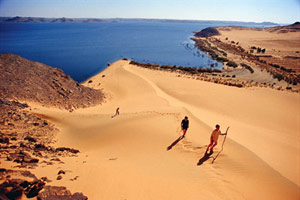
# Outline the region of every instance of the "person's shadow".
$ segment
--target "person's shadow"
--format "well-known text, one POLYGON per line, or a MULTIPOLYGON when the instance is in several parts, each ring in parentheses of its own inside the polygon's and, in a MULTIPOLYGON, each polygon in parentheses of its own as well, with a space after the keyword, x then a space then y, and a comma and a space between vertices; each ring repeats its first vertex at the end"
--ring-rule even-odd
POLYGON ((199 165, 201 165, 206 161, 212 157, 210 157, 213 153, 214 152, 209 152, 209 154, 206 150, 205 153, 203 157, 198 161, 197 165, 201 166, 199 165))
POLYGON ((167 151, 172 149, 178 142, 184 138, 185 137, 181 136, 175 140, 171 145, 167 147, 167 151))

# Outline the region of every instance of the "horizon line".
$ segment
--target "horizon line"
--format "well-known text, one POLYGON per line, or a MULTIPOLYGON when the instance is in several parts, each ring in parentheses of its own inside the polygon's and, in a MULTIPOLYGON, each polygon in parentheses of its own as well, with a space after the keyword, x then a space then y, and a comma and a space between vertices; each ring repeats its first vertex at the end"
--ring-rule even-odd
POLYGON ((118 19, 122 20, 123 19, 128 20, 132 19, 133 20, 162 20, 181 21, 211 21, 234 22, 253 23, 271 23, 280 25, 281 24, 292 24, 299 21, 297 21, 290 23, 281 23, 269 21, 259 21, 261 22, 253 21, 247 21, 229 20, 211 19, 183 19, 165 18, 148 18, 130 17, 102 17, 104 18, 98 17, 63 17, 65 16, 59 17, 41 17, 43 16, 38 17, 26 16, 21 16, 17 15, 15 16, 0 16, 0 18, 13 18, 17 17, 24 18, 38 18, 55 19, 59 19, 63 18, 68 19, 110 19, 110 20, 114 19, 118 19))

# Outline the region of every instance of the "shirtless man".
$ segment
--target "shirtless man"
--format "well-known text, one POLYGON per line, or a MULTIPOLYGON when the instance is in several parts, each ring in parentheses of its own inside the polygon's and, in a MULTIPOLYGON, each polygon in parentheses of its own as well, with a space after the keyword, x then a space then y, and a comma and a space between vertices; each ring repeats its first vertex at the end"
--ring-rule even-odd
POLYGON ((228 133, 221 133, 220 128, 220 127, 217 123, 216 128, 213 132, 212 132, 210 140, 210 143, 207 148, 206 151, 207 152, 211 146, 210 152, 212 153, 213 151, 213 149, 217 144, 218 139, 219 135, 225 135, 228 133))

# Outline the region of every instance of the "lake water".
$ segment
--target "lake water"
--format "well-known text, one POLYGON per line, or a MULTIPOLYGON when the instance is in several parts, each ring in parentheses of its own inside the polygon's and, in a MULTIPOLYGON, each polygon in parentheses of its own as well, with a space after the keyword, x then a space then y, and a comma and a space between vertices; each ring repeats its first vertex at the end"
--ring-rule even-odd
MULTIPOLYGON (((193 31, 200 30, 209 26, 232 25, 227 24, 173 23, 151 22, 120 22, 116 23, 111 22, 107 23, 0 23, 0 53, 13 53, 29 59, 62 69, 66 73, 79 82, 83 81, 105 69, 108 64, 125 57, 140 62, 148 62, 156 64, 165 64, 181 66, 203 67, 207 67, 216 61, 211 60, 209 56, 195 48, 194 43, 190 38, 193 36, 193 31)), ((218 63, 218 68, 222 68, 222 64, 218 63)))

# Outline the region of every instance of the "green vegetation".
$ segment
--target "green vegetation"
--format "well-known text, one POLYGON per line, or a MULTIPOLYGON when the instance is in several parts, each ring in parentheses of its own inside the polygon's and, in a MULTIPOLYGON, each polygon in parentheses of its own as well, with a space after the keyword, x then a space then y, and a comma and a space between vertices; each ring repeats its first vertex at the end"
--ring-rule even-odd
POLYGON ((257 48, 257 53, 261 53, 261 48, 259 48, 261 47, 257 48))
POLYGON ((273 73, 273 77, 274 79, 278 79, 278 81, 280 81, 284 78, 282 74, 275 73, 274 75, 273 73))
POLYGON ((236 63, 232 61, 227 61, 229 62, 225 65, 235 68, 239 65, 237 64, 236 63))
POLYGON ((254 73, 254 71, 252 67, 246 64, 242 63, 241 62, 241 66, 243 66, 244 67, 252 73, 254 73))
POLYGON ((250 53, 253 53, 255 49, 257 52, 258 53, 265 53, 266 51, 265 47, 264 49, 263 49, 259 47, 251 46, 250 51, 250 53))
POLYGON ((285 68, 286 67, 281 66, 277 64, 274 64, 270 63, 270 66, 275 67, 273 68, 279 69, 286 72, 290 73, 295 72, 294 70, 285 68))
POLYGON ((221 63, 226 62, 230 61, 226 58, 222 57, 218 57, 215 59, 219 62, 223 62, 221 63))
POLYGON ((297 81, 294 79, 292 82, 293 85, 297 85, 297 81))
POLYGON ((130 64, 136 65, 142 67, 153 69, 159 69, 173 71, 178 71, 185 72, 190 74, 207 73, 221 73, 222 71, 218 69, 205 68, 201 68, 191 67, 178 66, 174 65, 173 66, 169 65, 160 65, 148 63, 141 63, 134 61, 130 61, 130 64))
POLYGON ((280 68, 280 65, 274 64, 269 64, 273 67, 276 68, 280 68))

